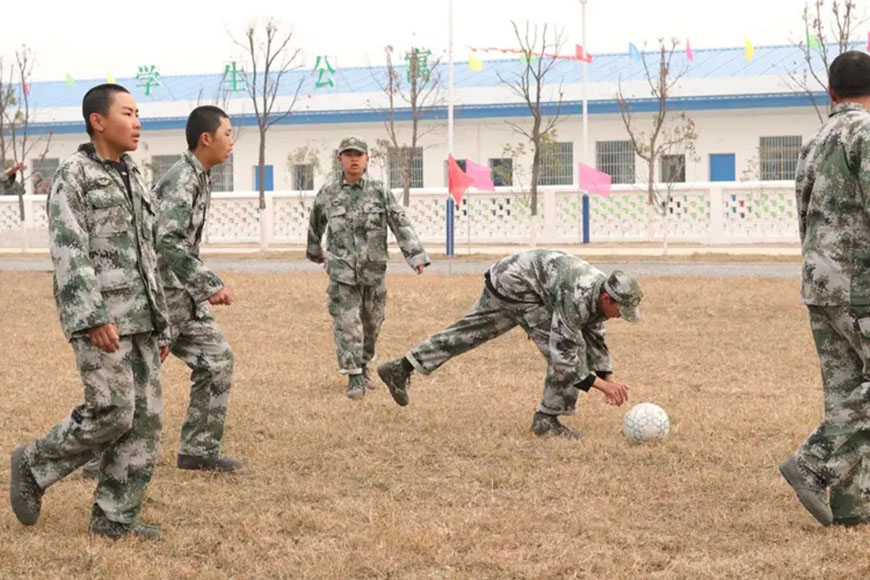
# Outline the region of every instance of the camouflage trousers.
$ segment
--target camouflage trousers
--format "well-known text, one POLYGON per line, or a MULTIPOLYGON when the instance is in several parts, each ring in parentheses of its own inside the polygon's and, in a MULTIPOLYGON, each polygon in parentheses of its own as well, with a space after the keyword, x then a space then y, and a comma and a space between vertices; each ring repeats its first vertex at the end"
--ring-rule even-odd
POLYGON ((69 416, 54 427, 45 436, 27 445, 25 456, 39 485, 45 489, 95 457, 101 457, 98 482, 94 500, 110 520, 129 524, 136 520, 143 500, 144 492, 151 479, 159 447, 163 408, 157 338, 151 332, 120 337, 120 350, 113 353, 107 353, 91 344, 88 338, 74 338, 71 342, 84 386, 84 403, 76 407, 69 416))
POLYGON ((824 420, 809 436, 798 450, 799 455, 810 469, 831 487, 831 505, 836 519, 856 517, 870 519, 870 311, 858 314, 847 306, 809 306, 809 313, 812 332, 821 366, 824 398, 824 420))
POLYGON ((333 321, 332 325, 338 364, 340 373, 352 375, 361 374, 363 369, 375 356, 377 339, 385 316, 385 308, 387 293, 383 277, 375 285, 350 285, 337 282, 330 279, 327 291, 328 303, 328 311, 333 321))
MULTIPOLYGON (((485 287, 481 295, 468 313, 458 321, 430 337, 409 352, 406 357, 418 372, 428 375, 452 358, 466 352, 520 325, 546 359, 550 362, 550 330, 552 313, 541 304, 519 304, 504 302, 496 297, 485 287)), ((568 386, 552 365, 548 363, 548 367, 543 396, 537 410, 552 415, 569 415, 574 413, 580 390, 574 386, 568 386)))

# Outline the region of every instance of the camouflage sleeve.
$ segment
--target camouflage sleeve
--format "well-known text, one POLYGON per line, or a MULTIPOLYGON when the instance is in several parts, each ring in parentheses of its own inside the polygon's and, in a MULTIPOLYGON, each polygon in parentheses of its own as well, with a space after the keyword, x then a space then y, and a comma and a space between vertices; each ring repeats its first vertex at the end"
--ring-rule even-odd
POLYGON ((194 194, 192 187, 186 185, 168 192, 161 202, 155 229, 157 254, 174 273, 195 302, 203 302, 225 287, 222 280, 208 268, 202 260, 190 247, 187 241, 187 230, 191 222, 194 194))
POLYGON ((409 266, 415 269, 419 266, 428 266, 430 262, 421 242, 413 228, 404 210, 397 202, 391 191, 388 190, 384 192, 386 203, 386 215, 389 227, 392 231, 409 266))
POLYGON ((54 180, 48 208, 50 251, 54 268, 54 288, 62 327, 68 337, 88 329, 110 322, 100 289, 94 266, 89 254, 90 242, 87 221, 87 210, 80 180, 66 165, 59 170, 54 180))
POLYGON ((809 171, 807 160, 808 148, 804 148, 801 153, 797 167, 795 180, 796 198, 796 208, 798 217, 799 235, 799 239, 803 242, 805 234, 808 205, 812 190, 813 183, 809 171))
POLYGON ((599 323, 585 327, 582 332, 586 345, 586 357, 588 368, 594 371, 604 373, 608 373, 612 372, 613 368, 612 358, 608 347, 605 340, 605 327, 603 321, 599 323))
POLYGON ((323 263, 325 259, 322 246, 322 238, 326 228, 327 220, 326 214, 323 208, 323 188, 316 196, 311 211, 309 221, 309 226, 307 236, 307 243, 306 256, 308 260, 317 263, 323 263))
POLYGON ((582 333, 576 332, 565 320, 557 308, 554 312, 551 324, 549 342, 549 356, 547 374, 547 382, 554 386, 567 387, 574 386, 589 375, 590 371, 587 365, 587 346, 582 333))

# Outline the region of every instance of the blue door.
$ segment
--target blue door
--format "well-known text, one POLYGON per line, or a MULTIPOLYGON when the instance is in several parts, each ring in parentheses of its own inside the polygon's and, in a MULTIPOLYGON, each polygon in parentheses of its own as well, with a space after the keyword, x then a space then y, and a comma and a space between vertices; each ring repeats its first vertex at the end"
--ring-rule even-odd
POLYGON ((735 154, 710 154, 710 181, 736 181, 735 166, 735 154))
MULTIPOLYGON (((273 169, 273 165, 267 165, 264 167, 265 179, 265 186, 264 191, 274 191, 273 169)), ((254 175, 255 191, 259 191, 260 187, 259 176, 259 167, 254 165, 254 175)))

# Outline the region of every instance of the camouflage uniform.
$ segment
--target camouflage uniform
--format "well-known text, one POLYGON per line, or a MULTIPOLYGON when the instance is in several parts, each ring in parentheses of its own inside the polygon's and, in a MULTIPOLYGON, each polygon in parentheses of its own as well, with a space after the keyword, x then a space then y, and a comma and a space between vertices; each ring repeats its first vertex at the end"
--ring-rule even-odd
POLYGON ((17 195, 19 192, 19 188, 23 187, 17 181, 17 173, 13 173, 12 175, 7 175, 4 170, 0 170, 0 195, 17 195))
POLYGON ((110 162, 99 158, 92 144, 86 144, 62 163, 55 178, 49 208, 49 225, 54 273, 54 291, 63 331, 71 343, 84 385, 85 402, 44 436, 28 445, 24 455, 38 484, 45 489, 96 456, 102 454, 100 477, 94 501, 110 520, 126 524, 134 524, 152 474, 158 450, 163 409, 158 341, 168 340, 166 306, 159 281, 153 234, 154 206, 140 174, 130 156, 124 155, 132 193, 131 197, 118 170, 110 162), (109 354, 91 344, 86 330, 109 323, 117 325, 121 349, 109 354))
POLYGON ((831 486, 831 506, 836 520, 847 521, 854 518, 870 518, 870 355, 870 201, 865 197, 870 189, 870 115, 860 104, 844 103, 834 107, 827 122, 802 150, 797 168, 796 191, 803 259, 801 301, 808 306, 811 328, 821 366, 824 397, 825 418, 795 453, 801 465, 824 486, 831 486))
POLYGON ((192 385, 187 416, 182 428, 179 455, 217 459, 220 453, 234 364, 234 355, 209 308, 207 300, 223 288, 225 284, 201 260, 199 250, 210 200, 209 174, 191 151, 185 151, 182 157, 160 180, 154 190, 160 205, 157 221, 157 253, 169 311, 172 336, 171 352, 186 363, 191 370, 192 385))
MULTIPOLYGON (((605 375, 612 372, 612 358, 605 340, 604 314, 596 309, 599 295, 615 275, 609 278, 586 262, 576 257, 555 250, 537 249, 513 254, 494 264, 485 275, 485 286, 481 295, 470 311, 462 319, 426 340, 408 353, 405 357, 418 372, 429 374, 454 357, 470 350, 520 325, 548 361, 544 392, 538 411, 550 415, 573 415, 580 390, 588 391, 594 381, 594 374, 605 375)), ((639 301, 642 295, 636 281, 620 272, 621 292, 639 301)))
POLYGON ((307 251, 308 259, 318 263, 326 262, 328 276, 328 310, 333 319, 333 330, 339 369, 342 374, 359 375, 374 357, 378 334, 385 315, 386 289, 384 279, 388 257, 387 242, 387 226, 392 230, 407 262, 413 268, 429 264, 429 259, 408 218, 390 191, 384 189, 380 182, 366 179, 350 185, 343 177, 322 187, 315 199, 310 216, 307 251), (327 231, 327 256, 323 252, 320 241, 327 231))

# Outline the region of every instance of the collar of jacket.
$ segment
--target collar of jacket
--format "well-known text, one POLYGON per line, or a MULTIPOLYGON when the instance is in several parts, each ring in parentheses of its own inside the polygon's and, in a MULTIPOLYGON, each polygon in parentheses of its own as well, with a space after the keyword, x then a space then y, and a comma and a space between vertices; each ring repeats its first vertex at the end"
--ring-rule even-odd
POLYGON ((867 111, 863 104, 852 102, 844 102, 835 105, 829 114, 829 117, 848 111, 867 111))
POLYGON ((202 164, 198 158, 189 150, 185 150, 182 156, 188 164, 189 164, 193 167, 196 174, 197 178, 201 178, 203 175, 208 173, 204 168, 202 164))
POLYGON ((342 172, 341 185, 342 188, 346 186, 351 187, 356 187, 365 188, 366 177, 362 177, 356 184, 352 184, 346 180, 342 172))
MULTIPOLYGON (((98 163, 105 165, 111 164, 112 160, 103 159, 97 152, 93 142, 89 142, 80 145, 78 151, 83 153, 91 159, 98 163)), ((126 164, 129 171, 134 171, 138 172, 138 168, 130 155, 126 152, 121 154, 120 159, 126 164)))

